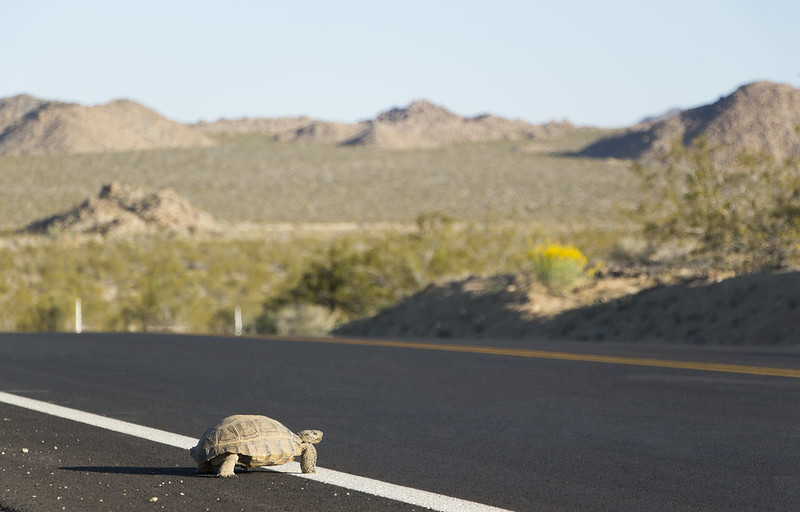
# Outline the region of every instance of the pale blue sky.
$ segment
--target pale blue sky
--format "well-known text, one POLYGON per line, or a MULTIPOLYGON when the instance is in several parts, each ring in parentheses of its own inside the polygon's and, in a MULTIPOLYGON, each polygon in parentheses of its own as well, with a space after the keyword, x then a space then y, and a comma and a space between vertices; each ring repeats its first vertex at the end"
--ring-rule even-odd
POLYGON ((358 121, 395 106, 403 106, 416 99, 428 99, 464 116, 487 112, 537 123, 562 118, 581 125, 624 126, 674 107, 686 108, 709 103, 751 81, 768 80, 800 86, 800 2, 793 0, 675 0, 652 2, 645 0, 414 0, 186 1, 164 0, 1 0, 0 5, 0 98, 22 93, 91 105, 122 97, 139 101, 173 119, 189 122, 222 117, 304 115, 327 120, 358 121))

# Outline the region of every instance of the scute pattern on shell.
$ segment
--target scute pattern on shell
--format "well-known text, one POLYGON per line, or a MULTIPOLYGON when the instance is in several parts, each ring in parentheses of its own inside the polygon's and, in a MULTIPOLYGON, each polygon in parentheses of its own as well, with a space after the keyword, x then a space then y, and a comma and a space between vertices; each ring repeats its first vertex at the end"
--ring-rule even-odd
POLYGON ((237 415, 224 418, 221 422, 207 430, 200 439, 198 445, 201 449, 197 456, 202 455, 206 461, 225 453, 234 453, 251 457, 250 465, 279 465, 287 463, 302 453, 301 448, 302 441, 299 436, 277 421, 264 416, 252 415, 237 415))

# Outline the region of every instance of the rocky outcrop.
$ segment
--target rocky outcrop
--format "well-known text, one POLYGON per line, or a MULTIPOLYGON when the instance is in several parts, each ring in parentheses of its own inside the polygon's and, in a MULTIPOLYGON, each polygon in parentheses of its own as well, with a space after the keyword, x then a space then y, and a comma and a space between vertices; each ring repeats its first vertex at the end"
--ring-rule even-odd
POLYGON ((200 231, 214 231, 218 226, 211 215, 193 207, 188 200, 171 189, 151 190, 140 186, 116 183, 111 183, 103 186, 98 196, 88 198, 74 209, 33 222, 20 231, 28 233, 55 234, 64 232, 79 233, 117 234, 122 235, 159 231, 182 233, 192 233, 200 231))

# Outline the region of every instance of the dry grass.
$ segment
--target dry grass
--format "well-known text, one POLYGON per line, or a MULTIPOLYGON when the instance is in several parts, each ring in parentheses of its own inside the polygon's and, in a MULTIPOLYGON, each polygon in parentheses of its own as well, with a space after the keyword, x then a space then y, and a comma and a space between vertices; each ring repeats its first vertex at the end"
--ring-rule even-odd
POLYGON ((458 145, 437 149, 415 150, 390 150, 362 147, 278 143, 263 135, 252 134, 224 136, 217 147, 76 155, 10 156, 0 157, 0 172, 5 182, 0 191, 0 229, 11 230, 42 217, 71 208, 112 180, 160 187, 171 187, 220 220, 235 222, 413 222, 421 213, 442 212, 464 221, 509 218, 555 228, 567 226, 614 226, 619 220, 617 204, 630 202, 634 196, 628 163, 561 156, 560 152, 576 150, 606 132, 581 129, 556 139, 458 145))

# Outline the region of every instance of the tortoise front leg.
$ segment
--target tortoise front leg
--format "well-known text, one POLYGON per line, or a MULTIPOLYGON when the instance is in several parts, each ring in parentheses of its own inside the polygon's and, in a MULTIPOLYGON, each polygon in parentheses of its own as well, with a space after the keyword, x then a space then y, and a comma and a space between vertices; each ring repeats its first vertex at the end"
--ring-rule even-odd
POLYGON ((232 453, 227 455, 222 463, 219 467, 217 474, 218 477, 234 477, 235 475, 234 470, 235 466, 238 461, 238 454, 232 453))
POLYGON ((303 443, 302 445, 303 451, 301 457, 301 469, 303 473, 315 473, 316 471, 317 451, 313 444, 309 443, 303 443))

